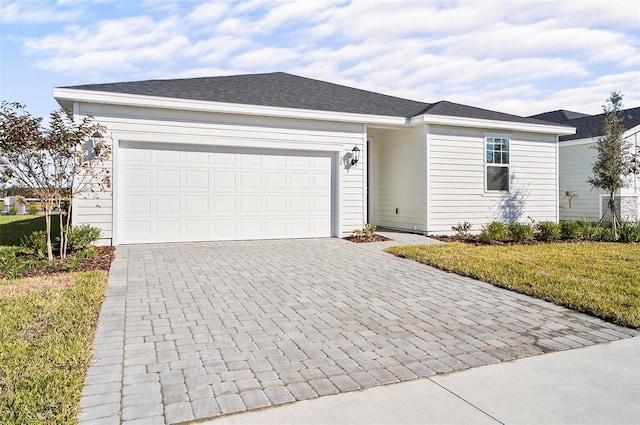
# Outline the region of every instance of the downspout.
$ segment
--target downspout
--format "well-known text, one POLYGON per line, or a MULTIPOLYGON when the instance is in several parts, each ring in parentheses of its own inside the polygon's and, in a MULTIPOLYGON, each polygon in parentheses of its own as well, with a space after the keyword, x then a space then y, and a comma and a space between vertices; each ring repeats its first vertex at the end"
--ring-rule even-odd
POLYGON ((556 136, 556 223, 560 223, 560 136, 556 136))
POLYGON ((424 230, 426 235, 428 235, 430 227, 429 223, 430 213, 430 182, 429 175, 430 171, 429 156, 429 143, 430 125, 426 123, 424 134, 425 134, 424 151, 424 168, 423 166, 424 174, 424 194, 425 198, 424 215, 424 230))

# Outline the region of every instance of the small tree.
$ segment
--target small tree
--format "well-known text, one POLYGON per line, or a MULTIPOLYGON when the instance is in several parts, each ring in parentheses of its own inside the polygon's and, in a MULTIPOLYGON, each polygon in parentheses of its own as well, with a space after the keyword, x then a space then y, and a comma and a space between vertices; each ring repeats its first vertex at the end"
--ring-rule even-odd
POLYGON ((14 185, 30 189, 41 199, 45 217, 47 236, 47 252, 49 260, 53 259, 51 232, 51 215, 54 209, 58 208, 60 224, 60 257, 65 259, 73 198, 81 194, 100 191, 110 184, 108 171, 104 167, 104 162, 110 158, 111 148, 101 140, 94 140, 90 144, 91 135, 102 128, 94 123, 91 115, 75 121, 71 112, 62 109, 51 112, 49 124, 46 128, 42 126, 42 118, 30 115, 22 104, 3 102, 0 108, 0 157, 4 178, 14 185), (67 209, 66 220, 62 212, 64 205, 67 209))
POLYGON ((622 95, 618 92, 613 92, 603 107, 605 114, 603 125, 603 136, 599 138, 596 145, 592 148, 597 150, 596 161, 593 165, 593 176, 586 180, 593 186, 608 193, 608 207, 611 213, 614 238, 617 239, 618 213, 615 201, 615 193, 628 184, 628 175, 634 172, 630 166, 632 158, 629 144, 622 137, 625 130, 621 123, 622 95))

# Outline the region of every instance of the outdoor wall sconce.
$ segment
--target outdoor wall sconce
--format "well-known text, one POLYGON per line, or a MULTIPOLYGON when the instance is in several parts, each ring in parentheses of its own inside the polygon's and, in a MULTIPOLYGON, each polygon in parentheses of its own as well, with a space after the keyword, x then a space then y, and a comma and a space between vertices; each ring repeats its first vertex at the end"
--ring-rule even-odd
POLYGON ((90 138, 86 141, 87 157, 89 159, 93 159, 94 157, 94 150, 96 146, 97 146, 103 141, 104 137, 100 132, 96 131, 95 131, 90 138))
POLYGON ((92 141, 94 147, 103 141, 104 137, 100 132, 96 131, 91 137, 91 141, 92 141))
POLYGON ((358 163, 360 156, 360 150, 357 146, 353 146, 355 147, 352 149, 351 165, 354 166, 358 163))

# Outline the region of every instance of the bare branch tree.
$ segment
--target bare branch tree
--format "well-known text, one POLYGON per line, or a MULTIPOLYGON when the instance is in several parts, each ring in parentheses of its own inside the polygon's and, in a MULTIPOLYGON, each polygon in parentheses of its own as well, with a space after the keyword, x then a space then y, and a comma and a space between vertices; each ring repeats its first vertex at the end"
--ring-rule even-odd
POLYGON ((3 162, 2 173, 10 184, 30 189, 41 199, 45 215, 49 259, 53 259, 53 252, 51 234, 51 218, 53 210, 58 208, 60 224, 60 258, 66 258, 67 242, 71 212, 74 198, 81 194, 101 190, 109 184, 109 172, 103 165, 110 158, 111 148, 101 140, 91 140, 91 134, 104 128, 94 123, 91 115, 75 121, 71 111, 57 110, 51 113, 49 124, 45 129, 42 125, 42 118, 34 117, 26 111, 25 105, 3 102, 0 108, 0 158, 3 162), (66 203, 67 207, 66 221, 62 212, 66 203))

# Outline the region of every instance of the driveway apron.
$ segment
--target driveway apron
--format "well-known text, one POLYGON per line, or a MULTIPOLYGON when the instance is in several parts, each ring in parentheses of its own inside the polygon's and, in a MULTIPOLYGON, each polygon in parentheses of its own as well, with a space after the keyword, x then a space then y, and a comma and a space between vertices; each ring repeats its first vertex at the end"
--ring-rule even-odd
POLYGON ((81 401, 80 424, 171 424, 234 413, 412 379, 635 336, 639 333, 562 307, 384 253, 384 247, 411 242, 429 242, 428 238, 398 234, 392 242, 356 244, 339 239, 277 240, 122 246, 117 248, 95 338, 94 361, 87 373, 81 401))

